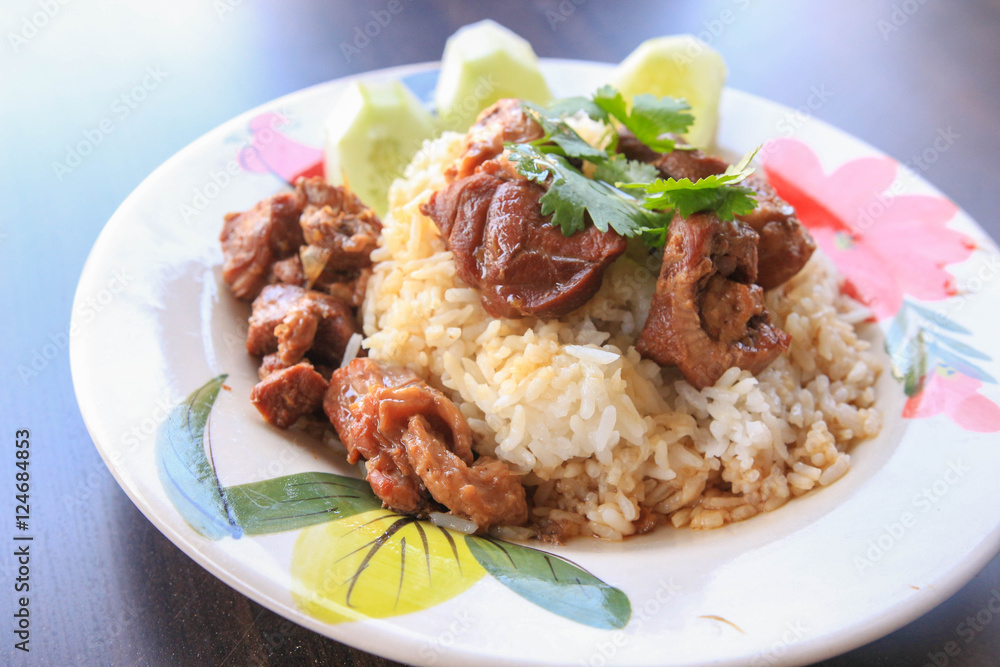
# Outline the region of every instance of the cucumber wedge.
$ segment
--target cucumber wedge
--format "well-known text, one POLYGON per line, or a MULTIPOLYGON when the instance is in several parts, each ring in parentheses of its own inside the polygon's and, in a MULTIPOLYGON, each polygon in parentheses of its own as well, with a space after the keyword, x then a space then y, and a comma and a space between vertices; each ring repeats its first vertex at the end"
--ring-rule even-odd
POLYGON ((515 97, 545 105, 551 101, 551 92, 538 67, 538 60, 530 44, 522 38, 494 21, 484 20, 461 28, 447 40, 442 60, 441 72, 435 93, 435 103, 444 128, 463 132, 470 126, 479 112, 501 98, 515 97))
POLYGON ((346 185, 381 216, 386 213, 388 206, 388 189, 394 179, 402 175, 403 169, 425 140, 435 135, 437 130, 433 117, 401 82, 394 81, 350 84, 331 112, 326 125, 325 170, 327 181, 336 185, 346 185))
POLYGON ((710 148, 714 143, 718 120, 718 108, 728 69, 721 54, 702 41, 691 35, 674 35, 651 39, 642 43, 617 67, 611 82, 629 101, 634 95, 646 93, 658 96, 684 97, 691 106, 695 121, 685 136, 687 142, 698 148, 710 148))

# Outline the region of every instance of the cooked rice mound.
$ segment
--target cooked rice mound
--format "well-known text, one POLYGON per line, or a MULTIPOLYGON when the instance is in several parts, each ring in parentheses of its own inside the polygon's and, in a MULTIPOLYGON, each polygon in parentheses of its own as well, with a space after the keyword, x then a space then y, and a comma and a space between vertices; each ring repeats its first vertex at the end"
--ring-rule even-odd
POLYGON ((789 499, 838 480, 850 467, 849 447, 878 433, 881 424, 873 387, 881 365, 851 324, 859 319, 857 304, 841 294, 835 270, 819 250, 803 271, 766 297, 776 323, 792 336, 789 351, 756 377, 737 368, 729 369, 715 385, 698 392, 677 372, 641 358, 634 348, 654 291, 657 265, 623 256, 607 271, 602 288, 587 305, 561 320, 494 319, 481 308, 479 293, 462 282, 432 220, 420 213, 420 205, 445 184, 444 171, 460 155, 462 134, 448 133, 426 144, 392 189, 380 247, 371 255, 376 264, 363 309, 366 347, 374 358, 408 366, 452 396, 470 422, 481 454, 494 454, 524 473, 537 525, 559 527, 557 532, 620 539, 652 525, 651 519, 661 514, 677 527, 714 528, 780 507, 789 499))

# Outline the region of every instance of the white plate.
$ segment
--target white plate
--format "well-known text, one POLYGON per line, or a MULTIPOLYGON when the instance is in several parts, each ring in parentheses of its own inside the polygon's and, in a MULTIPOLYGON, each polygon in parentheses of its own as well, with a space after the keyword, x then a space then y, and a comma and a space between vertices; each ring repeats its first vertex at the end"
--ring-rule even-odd
MULTIPOLYGON (((778 135, 782 143, 762 154, 772 176, 784 180, 783 194, 814 199, 805 221, 835 223, 814 231, 861 293, 876 297, 881 321, 904 372, 909 362, 898 341, 921 328, 928 369, 922 392, 907 400, 902 382, 885 373, 877 389, 886 424, 880 436, 852 450, 853 468, 843 480, 768 514, 706 533, 666 528, 617 544, 582 539, 552 550, 627 595, 632 615, 610 623, 622 629, 599 629, 547 610, 485 574, 467 589, 415 613, 331 624, 302 612, 291 595, 293 549, 300 531, 210 539, 192 528, 166 493, 157 470, 157 437, 171 408, 215 375, 230 374, 212 412, 210 454, 221 485, 228 486, 310 471, 355 475, 340 457, 298 432, 279 432, 264 424, 246 398, 256 379, 255 364, 242 347, 248 307, 230 297, 221 282, 218 237, 224 212, 243 210, 284 187, 283 181, 316 162, 326 115, 347 81, 339 80, 300 91, 246 113, 202 137, 161 166, 121 205, 100 236, 83 271, 74 306, 71 363, 80 409, 99 451, 125 491, 159 530, 209 571, 251 598, 306 627, 364 650, 401 661, 424 664, 636 664, 794 664, 818 660, 869 642, 913 620, 947 598, 985 565, 1000 548, 1000 503, 995 502, 995 475, 1000 466, 1000 447, 993 433, 1000 428, 996 359, 1000 354, 995 267, 996 248, 977 225, 928 185, 863 143, 822 123, 745 93, 728 89, 723 99, 719 146, 739 154, 778 135), (903 295, 909 330, 893 331, 903 295)), ((543 70, 557 95, 585 94, 604 82, 610 69, 604 64, 548 60, 543 70)), ((401 78, 426 100, 436 77, 436 64, 373 72, 363 79, 401 78)))

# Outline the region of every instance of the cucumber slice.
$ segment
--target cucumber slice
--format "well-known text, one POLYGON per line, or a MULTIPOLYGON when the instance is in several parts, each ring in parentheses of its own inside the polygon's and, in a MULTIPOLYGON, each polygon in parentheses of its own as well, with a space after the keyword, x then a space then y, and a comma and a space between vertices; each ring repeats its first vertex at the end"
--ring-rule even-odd
POLYGON ((538 60, 530 44, 524 39, 492 20, 483 20, 460 29, 447 40, 442 60, 442 66, 435 94, 435 103, 444 127, 451 130, 466 131, 479 112, 501 98, 514 97, 545 105, 551 101, 551 92, 538 67, 538 60))
POLYGON ((684 139, 697 148, 710 148, 714 143, 718 120, 718 108, 728 69, 721 54, 702 41, 691 35, 673 35, 646 40, 617 66, 611 83, 629 100, 635 95, 645 93, 661 96, 683 97, 690 103, 695 120, 684 139))
POLYGON ((386 213, 388 206, 388 189, 394 179, 402 175, 403 169, 425 140, 435 135, 437 130, 433 117, 401 82, 394 81, 350 84, 333 109, 326 124, 326 138, 324 154, 326 179, 329 183, 337 185, 345 184, 381 216, 386 213))

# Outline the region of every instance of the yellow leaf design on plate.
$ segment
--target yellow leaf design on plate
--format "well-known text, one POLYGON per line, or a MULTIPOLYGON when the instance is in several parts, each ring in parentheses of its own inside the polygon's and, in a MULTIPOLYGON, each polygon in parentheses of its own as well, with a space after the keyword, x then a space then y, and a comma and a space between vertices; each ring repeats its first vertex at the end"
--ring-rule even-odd
POLYGON ((293 598, 301 609, 317 619, 330 623, 395 616, 426 609, 457 595, 470 587, 486 573, 472 555, 462 536, 413 518, 378 509, 304 529, 295 543, 291 566, 293 598))

